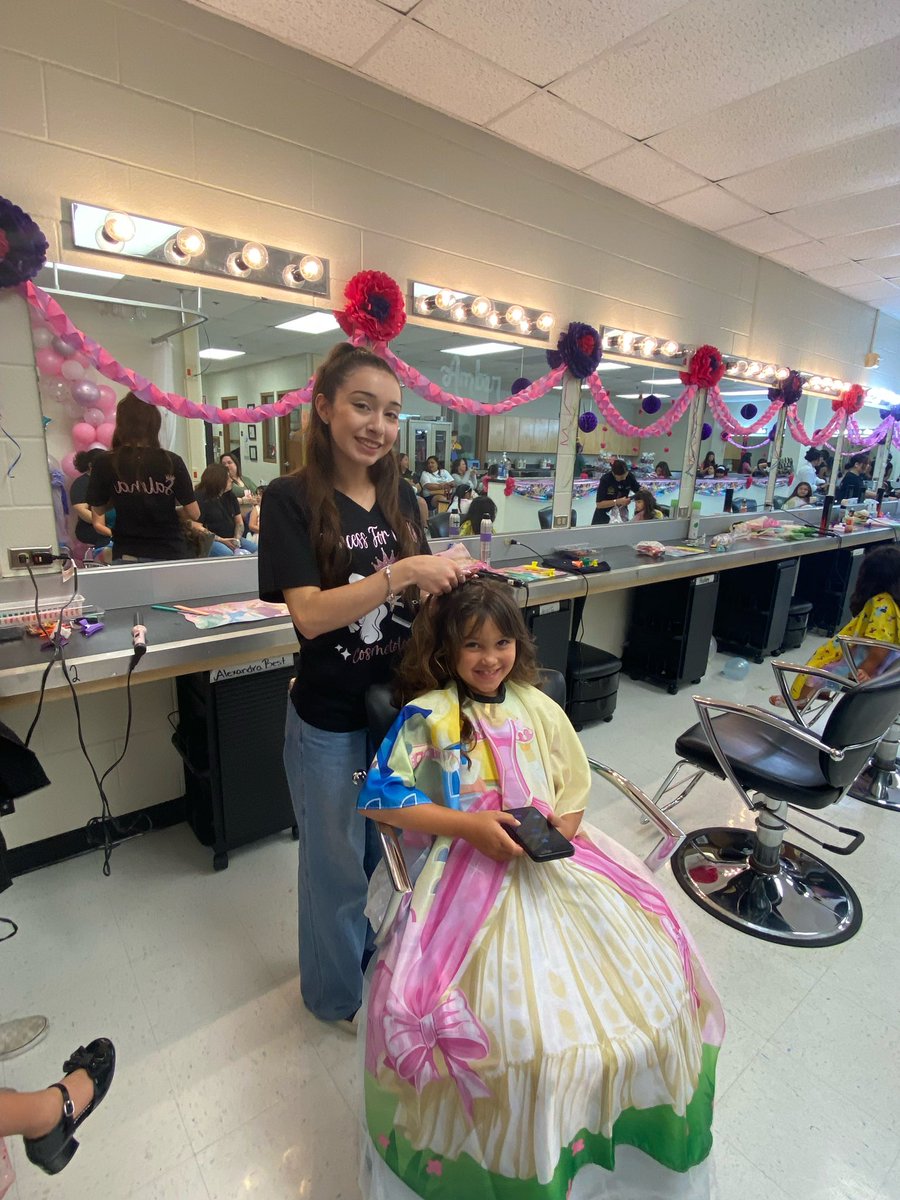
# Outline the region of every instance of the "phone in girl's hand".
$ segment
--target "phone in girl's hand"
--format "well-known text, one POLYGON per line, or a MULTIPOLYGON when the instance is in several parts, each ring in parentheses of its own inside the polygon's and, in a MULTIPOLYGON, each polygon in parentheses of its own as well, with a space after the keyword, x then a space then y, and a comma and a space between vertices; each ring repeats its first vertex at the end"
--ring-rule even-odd
POLYGON ((532 806, 507 810, 521 823, 517 827, 503 826, 509 836, 521 846, 533 861, 542 862, 574 855, 574 845, 560 833, 538 809, 532 806))

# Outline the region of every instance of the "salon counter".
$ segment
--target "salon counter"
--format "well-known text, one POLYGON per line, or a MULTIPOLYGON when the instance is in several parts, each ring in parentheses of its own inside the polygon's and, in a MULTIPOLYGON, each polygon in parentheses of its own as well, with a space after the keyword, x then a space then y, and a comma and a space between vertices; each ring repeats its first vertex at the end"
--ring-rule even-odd
MULTIPOLYGON (((887 528, 799 541, 776 539, 739 539, 735 547, 725 552, 705 551, 685 557, 657 560, 639 555, 630 544, 611 544, 609 528, 567 532, 567 540, 577 537, 580 544, 597 546, 597 554, 609 563, 610 571, 586 576, 565 574, 515 589, 521 606, 532 606, 646 586, 653 583, 723 571, 759 563, 896 540, 898 529, 887 528)), ((289 619, 273 619, 200 631, 179 613, 154 610, 147 605, 141 609, 148 631, 148 650, 133 674, 134 684, 276 659, 294 654, 298 644, 289 619)), ((80 694, 120 687, 132 658, 131 632, 135 607, 106 607, 104 630, 85 639, 75 626, 64 655, 71 677, 80 694)), ((24 637, 15 642, 0 644, 0 706, 38 693, 48 654, 37 638, 24 637)), ((47 697, 68 693, 60 665, 54 664, 47 681, 47 697)), ((523 561, 520 547, 498 548, 494 563, 499 566, 523 561)), ((203 595, 202 603, 249 598, 254 592, 246 590, 213 596, 203 595)), ((472 555, 478 554, 477 538, 467 541, 472 555)), ((187 603, 191 597, 185 589, 176 599, 187 603)), ((684 539, 668 538, 666 543, 677 546, 684 539)), ((552 542, 535 547, 548 553, 552 542)), ((534 558, 526 548, 526 562, 534 558)), ((635 541, 637 531, 628 529, 635 541)))

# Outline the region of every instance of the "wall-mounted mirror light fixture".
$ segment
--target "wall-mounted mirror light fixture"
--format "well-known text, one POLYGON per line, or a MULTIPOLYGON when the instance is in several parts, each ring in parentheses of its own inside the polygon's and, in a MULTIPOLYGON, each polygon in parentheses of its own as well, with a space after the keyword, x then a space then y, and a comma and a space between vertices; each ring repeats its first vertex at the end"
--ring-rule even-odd
POLYGON ((416 315, 459 326, 478 327, 488 330, 548 341, 555 324, 555 317, 551 312, 535 308, 530 308, 517 302, 502 301, 483 295, 417 281, 410 281, 410 311, 416 315))

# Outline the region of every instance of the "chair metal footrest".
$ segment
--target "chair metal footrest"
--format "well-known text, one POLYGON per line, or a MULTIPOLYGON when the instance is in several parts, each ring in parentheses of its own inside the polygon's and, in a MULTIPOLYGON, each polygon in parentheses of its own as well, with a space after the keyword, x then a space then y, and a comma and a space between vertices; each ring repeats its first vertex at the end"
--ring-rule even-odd
POLYGON ((889 810, 900 811, 900 771, 880 768, 871 760, 860 774, 849 790, 850 796, 863 802, 889 810))
POLYGON ((735 828, 706 828, 690 834, 672 858, 672 869, 676 880, 690 898, 713 917, 752 936, 792 946, 815 947, 838 944, 852 937, 861 925, 862 911, 859 899, 850 884, 827 863, 799 847, 785 841, 780 848, 778 873, 763 873, 749 863, 757 842, 755 831, 735 828))

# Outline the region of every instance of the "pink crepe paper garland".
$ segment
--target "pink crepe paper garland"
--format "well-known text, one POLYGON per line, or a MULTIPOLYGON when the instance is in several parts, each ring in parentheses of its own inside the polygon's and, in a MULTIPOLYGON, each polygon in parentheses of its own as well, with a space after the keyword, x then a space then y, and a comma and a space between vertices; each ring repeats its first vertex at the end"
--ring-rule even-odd
MULTIPOLYGON (((637 438, 664 436, 670 436, 674 426, 687 411, 698 390, 697 385, 689 385, 681 395, 673 403, 668 412, 648 426, 640 427, 628 422, 615 407, 597 374, 595 374, 587 377, 586 381, 599 410, 610 426, 622 435, 637 438)), ((710 388, 710 394, 718 389, 710 388)))

